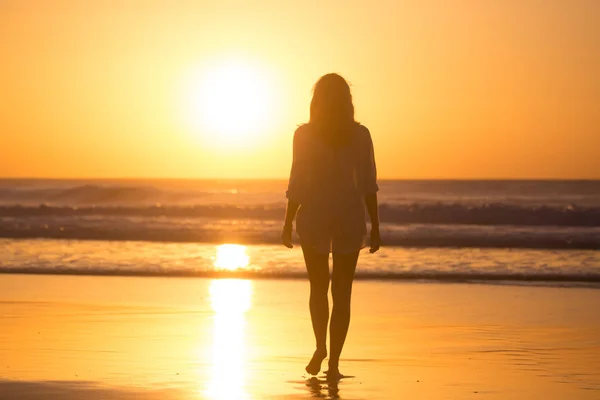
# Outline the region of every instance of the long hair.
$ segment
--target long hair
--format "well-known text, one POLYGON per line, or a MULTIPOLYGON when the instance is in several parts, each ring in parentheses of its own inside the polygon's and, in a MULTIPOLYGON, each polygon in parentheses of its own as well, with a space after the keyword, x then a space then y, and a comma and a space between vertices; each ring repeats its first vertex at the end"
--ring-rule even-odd
POLYGON ((313 96, 310 105, 310 117, 309 124, 315 128, 316 133, 322 137, 331 144, 337 145, 345 143, 349 136, 349 130, 353 128, 356 123, 354 119, 354 109, 350 87, 344 78, 339 75, 334 73, 323 75, 316 83, 313 90, 313 96))

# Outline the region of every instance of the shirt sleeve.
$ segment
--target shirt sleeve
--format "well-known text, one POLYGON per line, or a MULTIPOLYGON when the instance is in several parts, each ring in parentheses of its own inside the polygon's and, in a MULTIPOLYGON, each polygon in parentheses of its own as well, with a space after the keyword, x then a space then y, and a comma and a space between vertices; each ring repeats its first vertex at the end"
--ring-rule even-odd
POLYGON ((294 134, 293 145, 293 158, 288 187, 286 193, 286 198, 301 204, 307 190, 308 178, 306 159, 306 155, 302 145, 301 130, 299 127, 294 134))
POLYGON ((366 133, 366 153, 364 169, 364 187, 365 195, 372 194, 376 193, 379 189, 377 182, 377 171, 375 159, 374 150, 372 139, 369 130, 365 127, 366 133))

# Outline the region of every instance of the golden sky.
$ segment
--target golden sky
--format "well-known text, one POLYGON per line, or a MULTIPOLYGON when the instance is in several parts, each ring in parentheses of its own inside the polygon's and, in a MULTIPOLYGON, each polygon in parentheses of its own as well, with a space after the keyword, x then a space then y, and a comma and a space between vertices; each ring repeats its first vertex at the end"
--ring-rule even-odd
POLYGON ((438 0, 252 1, 248 0, 182 1, 1 0, 0 5, 0 177, 77 177, 286 178, 290 170, 292 133, 297 125, 307 120, 312 85, 323 74, 336 71, 351 81, 358 120, 371 128, 380 178, 600 178, 600 0, 438 0), (226 86, 233 75, 236 88, 226 86))

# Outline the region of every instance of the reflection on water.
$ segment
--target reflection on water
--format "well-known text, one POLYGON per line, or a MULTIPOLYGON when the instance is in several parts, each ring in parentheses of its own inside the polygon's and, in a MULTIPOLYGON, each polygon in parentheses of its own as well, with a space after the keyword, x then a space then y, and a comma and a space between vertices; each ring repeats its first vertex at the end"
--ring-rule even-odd
POLYGON ((218 269, 230 270, 231 271, 246 267, 249 265, 249 257, 246 252, 246 246, 233 244, 224 244, 217 247, 217 254, 213 265, 218 269))
POLYGON ((339 392, 339 382, 335 380, 320 379, 316 377, 312 377, 306 381, 306 385, 309 389, 311 397, 317 398, 321 398, 329 400, 336 400, 340 399, 339 392))
MULTIPOLYGON (((214 328, 212 350, 211 378, 206 393, 209 398, 222 400, 237 399, 241 400, 249 397, 245 390, 246 348, 246 323, 245 312, 251 308, 252 294, 252 284, 251 280, 227 279, 216 279, 211 282, 210 289, 210 299, 212 308, 214 312, 214 328)), ((216 267, 232 270, 248 265, 248 257, 245 252, 245 246, 229 245, 221 245, 217 249, 216 267)))

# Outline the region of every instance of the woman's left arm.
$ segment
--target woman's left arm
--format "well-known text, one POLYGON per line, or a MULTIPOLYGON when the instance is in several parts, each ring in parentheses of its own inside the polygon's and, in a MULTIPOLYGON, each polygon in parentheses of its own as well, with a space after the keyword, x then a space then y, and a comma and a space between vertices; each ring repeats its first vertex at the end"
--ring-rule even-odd
POLYGON ((365 203, 371 223, 370 246, 370 252, 374 253, 380 249, 381 241, 379 226, 378 200, 377 195, 379 188, 377 184, 377 173, 373 143, 370 133, 367 128, 367 141, 366 145, 367 149, 366 165, 364 166, 365 170, 365 180, 364 184, 365 196, 365 203))
POLYGON ((365 196, 365 203, 370 219, 371 223, 370 246, 370 253, 374 253, 380 249, 381 243, 380 231, 379 227, 378 204, 377 193, 373 193, 365 196))

